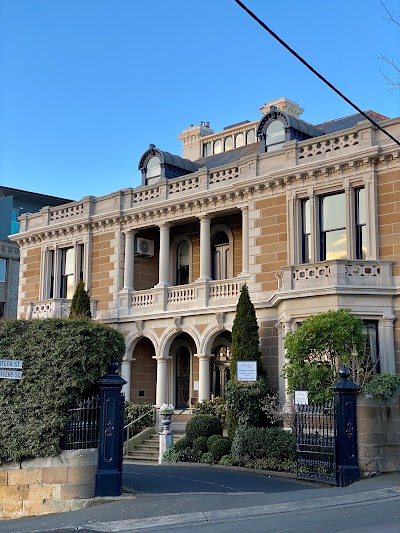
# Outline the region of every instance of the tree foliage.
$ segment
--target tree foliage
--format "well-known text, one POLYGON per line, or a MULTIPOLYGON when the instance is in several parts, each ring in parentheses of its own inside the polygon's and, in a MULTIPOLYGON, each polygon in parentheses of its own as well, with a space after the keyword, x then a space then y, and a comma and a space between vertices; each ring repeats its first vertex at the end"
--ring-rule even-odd
POLYGON ((54 456, 60 452, 60 439, 66 419, 68 408, 107 371, 108 363, 114 359, 121 363, 125 348, 124 338, 121 333, 110 327, 86 320, 45 319, 28 321, 18 320, 0 320, 0 359, 18 359, 23 361, 22 380, 0 379, 0 410, 2 414, 0 421, 0 464, 9 461, 19 461, 26 458, 54 456))
POLYGON ((303 390, 309 390, 309 398, 313 401, 324 401, 330 397, 329 387, 338 380, 337 371, 340 365, 350 366, 353 378, 360 380, 363 369, 369 371, 365 364, 365 339, 362 320, 347 309, 338 309, 318 314, 310 317, 303 322, 295 332, 290 332, 285 336, 286 362, 284 369, 284 375, 288 381, 288 391, 303 390))
POLYGON ((83 281, 79 281, 76 288, 72 301, 70 309, 69 318, 91 318, 90 298, 87 291, 85 290, 83 281))
POLYGON ((259 348, 259 338, 258 325, 255 310, 250 298, 247 286, 245 284, 241 290, 232 329, 232 355, 230 369, 232 379, 236 379, 237 371, 237 361, 256 361, 258 371, 262 369, 261 355, 259 348))

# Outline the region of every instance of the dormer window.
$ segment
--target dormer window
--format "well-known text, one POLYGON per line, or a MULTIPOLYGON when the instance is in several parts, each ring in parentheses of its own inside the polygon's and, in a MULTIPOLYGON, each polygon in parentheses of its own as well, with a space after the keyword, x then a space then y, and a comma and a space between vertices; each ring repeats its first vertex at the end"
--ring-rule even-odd
POLYGON ((147 164, 146 171, 146 184, 149 185, 153 184, 159 180, 161 176, 161 166, 159 157, 155 156, 154 156, 149 159, 149 160, 147 164))
POLYGON ((270 152, 271 151, 277 150, 281 148, 285 140, 285 129, 283 123, 279 120, 275 120, 269 124, 266 130, 266 151, 270 152))

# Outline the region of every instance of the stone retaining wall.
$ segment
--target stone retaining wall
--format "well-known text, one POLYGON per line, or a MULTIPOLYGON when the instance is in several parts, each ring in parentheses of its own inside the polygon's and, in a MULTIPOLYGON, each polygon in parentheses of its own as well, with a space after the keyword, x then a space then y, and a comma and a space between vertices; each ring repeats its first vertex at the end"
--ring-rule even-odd
POLYGON ((368 398, 360 393, 357 398, 358 453, 359 464, 364 475, 370 475, 374 473, 396 471, 400 470, 400 390, 388 400, 381 400, 374 398, 368 398))
POLYGON ((17 518, 25 516, 39 515, 74 510, 84 507, 88 498, 93 498, 95 494, 95 478, 97 469, 98 449, 89 450, 63 451, 58 457, 48 458, 38 458, 17 463, 7 463, 0 466, 0 518, 17 518))

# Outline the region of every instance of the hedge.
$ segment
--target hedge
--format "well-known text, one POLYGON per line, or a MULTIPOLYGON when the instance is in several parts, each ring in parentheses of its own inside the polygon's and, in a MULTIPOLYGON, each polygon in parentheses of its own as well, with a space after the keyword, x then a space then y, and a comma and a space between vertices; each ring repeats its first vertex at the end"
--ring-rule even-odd
POLYGON ((236 433, 232 446, 231 453, 234 462, 243 466, 249 461, 268 459, 277 464, 295 460, 295 438, 290 432, 276 428, 263 428, 251 427, 249 428, 239 428, 236 433))
POLYGON ((0 464, 9 461, 20 461, 27 458, 55 456, 60 452, 59 443, 67 417, 67 409, 107 371, 108 363, 113 359, 121 362, 125 349, 123 336, 113 328, 87 320, 46 319, 29 321, 17 320, 0 320, 0 359, 18 359, 23 361, 22 380, 0 379, 0 388, 0 464))
POLYGON ((202 436, 207 438, 213 435, 222 435, 223 431, 222 424, 220 420, 216 417, 212 415, 203 414, 199 414, 192 417, 188 422, 186 426, 186 437, 189 442, 193 443, 196 438, 202 436))

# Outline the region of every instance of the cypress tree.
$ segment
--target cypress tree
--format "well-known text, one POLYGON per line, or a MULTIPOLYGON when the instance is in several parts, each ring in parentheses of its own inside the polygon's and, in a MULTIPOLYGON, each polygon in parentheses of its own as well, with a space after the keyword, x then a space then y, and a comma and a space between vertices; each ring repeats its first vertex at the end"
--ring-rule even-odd
POLYGON ((91 318, 90 299, 87 291, 85 290, 83 281, 80 281, 77 285, 72 301, 70 309, 69 318, 91 318))
POLYGON ((259 350, 259 338, 258 325, 255 310, 250 298, 247 286, 243 285, 240 296, 236 309, 236 313, 232 329, 232 356, 230 368, 232 378, 236 380, 237 370, 237 361, 256 361, 258 373, 261 369, 262 365, 261 358, 261 354, 259 350))

